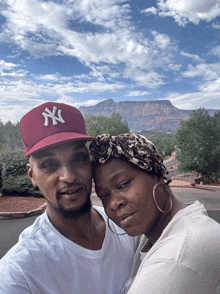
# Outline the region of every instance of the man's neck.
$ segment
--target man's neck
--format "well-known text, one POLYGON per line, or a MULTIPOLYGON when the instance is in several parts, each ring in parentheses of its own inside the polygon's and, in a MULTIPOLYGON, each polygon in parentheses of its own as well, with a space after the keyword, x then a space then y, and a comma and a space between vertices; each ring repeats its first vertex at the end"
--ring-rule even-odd
POLYGON ((50 210, 46 211, 51 222, 56 229, 64 236, 78 245, 91 250, 101 250, 105 235, 105 222, 103 218, 95 208, 91 208, 86 214, 82 215, 75 219, 64 219, 58 212, 54 218, 54 213, 50 213, 50 210))

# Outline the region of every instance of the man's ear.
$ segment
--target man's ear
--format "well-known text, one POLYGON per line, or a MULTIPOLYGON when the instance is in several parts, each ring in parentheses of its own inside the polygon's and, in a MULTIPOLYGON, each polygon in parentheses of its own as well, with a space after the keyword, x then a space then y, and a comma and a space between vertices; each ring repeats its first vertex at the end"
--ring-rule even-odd
POLYGON ((29 162, 26 166, 27 170, 27 174, 33 185, 33 186, 37 186, 37 184, 33 177, 33 168, 31 164, 29 162))

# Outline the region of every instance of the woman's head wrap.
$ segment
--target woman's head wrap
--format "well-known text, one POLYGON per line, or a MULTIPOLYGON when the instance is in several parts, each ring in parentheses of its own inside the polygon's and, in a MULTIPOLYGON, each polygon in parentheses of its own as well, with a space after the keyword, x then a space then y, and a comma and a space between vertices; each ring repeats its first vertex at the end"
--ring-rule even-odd
POLYGON ((92 141, 89 148, 95 162, 104 163, 111 157, 118 157, 126 159, 140 168, 144 169, 149 172, 151 172, 160 178, 164 177, 165 182, 170 183, 171 179, 167 170, 163 163, 163 160, 160 154, 152 142, 142 135, 138 135, 126 133, 116 136, 112 136, 108 134, 104 134, 97 136, 96 140, 92 141))

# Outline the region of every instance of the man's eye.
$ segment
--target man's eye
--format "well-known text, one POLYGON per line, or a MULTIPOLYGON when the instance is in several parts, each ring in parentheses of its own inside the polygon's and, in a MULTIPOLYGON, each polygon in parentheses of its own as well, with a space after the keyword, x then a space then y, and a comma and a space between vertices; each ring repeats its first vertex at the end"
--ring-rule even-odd
POLYGON ((57 167, 59 165, 55 162, 44 162, 46 163, 42 164, 42 168, 45 169, 53 169, 57 167))

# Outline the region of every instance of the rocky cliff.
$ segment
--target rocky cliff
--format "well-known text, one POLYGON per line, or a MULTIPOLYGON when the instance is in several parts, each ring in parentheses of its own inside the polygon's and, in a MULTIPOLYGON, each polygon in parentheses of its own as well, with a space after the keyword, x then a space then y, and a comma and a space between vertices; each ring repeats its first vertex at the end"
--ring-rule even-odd
MULTIPOLYGON (((105 116, 110 117, 114 113, 118 113, 121 115, 122 119, 127 121, 129 126, 130 130, 134 131, 149 130, 160 132, 168 132, 175 133, 180 124, 181 120, 187 120, 189 117, 192 110, 182 110, 177 108, 168 100, 143 101, 135 101, 115 102, 111 99, 109 100, 105 100, 101 102, 94 106, 86 107, 80 107, 79 109, 82 113, 85 118, 90 115, 99 116, 105 116)), ((212 116, 217 110, 208 110, 212 116)))

